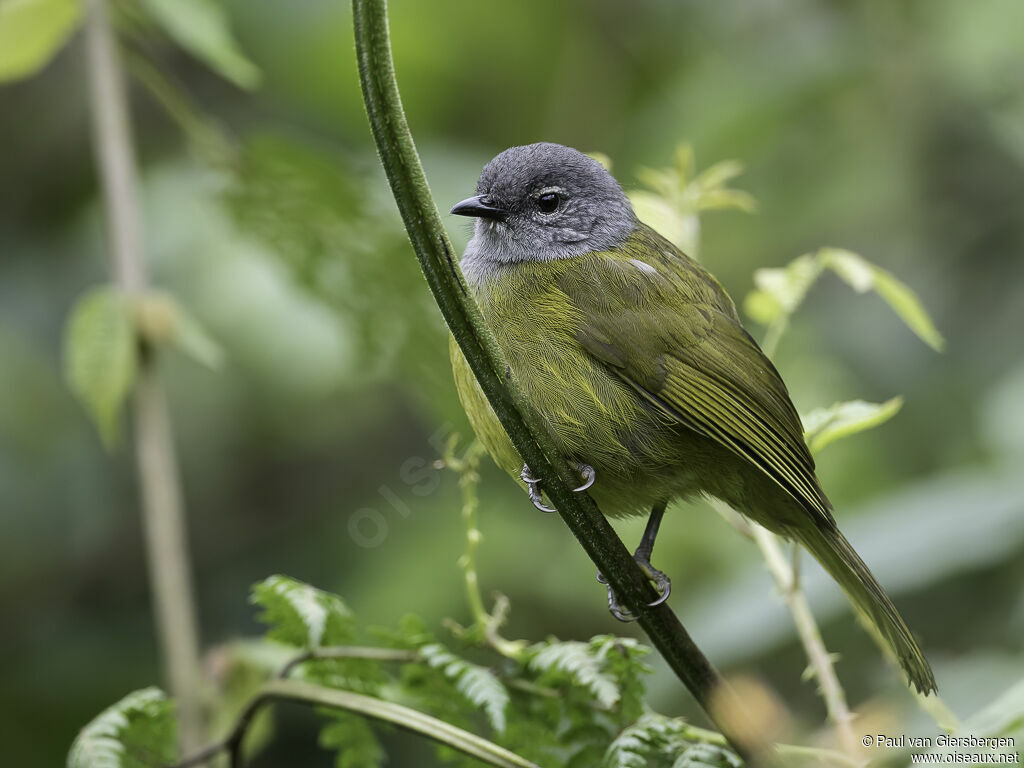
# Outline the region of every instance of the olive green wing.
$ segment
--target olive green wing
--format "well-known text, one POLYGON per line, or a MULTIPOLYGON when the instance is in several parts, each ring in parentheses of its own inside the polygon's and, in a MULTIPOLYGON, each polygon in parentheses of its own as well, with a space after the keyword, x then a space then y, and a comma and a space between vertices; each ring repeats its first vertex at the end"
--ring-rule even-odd
POLYGON ((692 285, 676 286, 676 277, 651 276, 651 290, 619 292, 615 279, 601 279, 603 269, 618 273, 619 264, 595 265, 588 280, 569 295, 583 317, 576 336, 583 347, 667 416, 728 448, 761 470, 810 512, 831 522, 830 505, 815 477, 814 462, 804 442, 801 422, 778 372, 727 307, 688 302, 694 291, 692 285))

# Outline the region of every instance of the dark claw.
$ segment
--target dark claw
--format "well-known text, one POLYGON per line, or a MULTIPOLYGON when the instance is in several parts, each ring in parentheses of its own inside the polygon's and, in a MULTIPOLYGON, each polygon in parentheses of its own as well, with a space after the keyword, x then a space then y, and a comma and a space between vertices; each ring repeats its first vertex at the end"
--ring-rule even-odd
POLYGON ((527 485, 530 500, 537 509, 545 513, 555 513, 556 509, 546 506, 543 502, 543 498, 538 487, 540 480, 536 478, 532 477, 528 466, 524 464, 521 474, 521 478, 527 485))
MULTIPOLYGON (((638 555, 634 558, 645 574, 653 583, 660 596, 654 601, 648 604, 648 607, 655 607, 665 602, 671 594, 671 580, 664 573, 650 565, 642 556, 638 555)), ((597 582, 607 585, 608 603, 609 610, 616 619, 623 622, 637 621, 638 617, 621 605, 614 591, 602 574, 598 571, 597 582)))
POLYGON ((624 623, 629 623, 637 620, 638 617, 634 615, 620 604, 612 588, 608 583, 601 572, 597 572, 597 582, 607 585, 607 595, 609 611, 616 619, 624 623))
POLYGON ((534 506, 539 510, 545 513, 553 513, 557 511, 556 509, 546 506, 543 502, 543 498, 536 484, 529 484, 529 497, 534 506))
POLYGON ((655 607, 665 602, 669 597, 671 593, 671 580, 662 572, 656 569, 651 568, 651 571, 656 574, 652 580, 656 589, 659 593, 659 598, 648 604, 648 607, 655 607))
POLYGON ((574 464, 575 467, 580 474, 584 481, 584 484, 574 489, 574 492, 582 492, 590 488, 595 483, 596 477, 596 472, 592 466, 584 464, 574 464))

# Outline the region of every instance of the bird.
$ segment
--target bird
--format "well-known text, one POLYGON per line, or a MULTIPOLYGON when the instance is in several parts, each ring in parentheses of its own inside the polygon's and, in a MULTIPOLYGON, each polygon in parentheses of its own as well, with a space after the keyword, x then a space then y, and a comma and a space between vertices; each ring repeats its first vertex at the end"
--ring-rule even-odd
MULTIPOLYGON (((559 457, 581 476, 578 491, 589 493, 606 517, 649 515, 635 560, 665 600, 671 588, 670 578, 651 563, 655 541, 669 502, 703 496, 719 499, 761 526, 806 548, 848 595, 854 607, 877 629, 915 688, 924 694, 937 690, 934 675, 915 638, 887 594, 838 527, 804 438, 801 420, 778 371, 744 327, 728 292, 704 267, 638 218, 620 184, 599 162, 571 147, 545 142, 506 148, 483 167, 474 195, 456 204, 450 213, 476 219, 461 264, 464 279, 507 363, 507 373, 551 432, 559 457)), ((546 512, 541 484, 522 461, 489 404, 453 337, 449 351, 458 395, 475 432, 495 462, 526 488, 534 505, 546 512)), ((609 609, 620 620, 634 619, 609 589, 609 609)))

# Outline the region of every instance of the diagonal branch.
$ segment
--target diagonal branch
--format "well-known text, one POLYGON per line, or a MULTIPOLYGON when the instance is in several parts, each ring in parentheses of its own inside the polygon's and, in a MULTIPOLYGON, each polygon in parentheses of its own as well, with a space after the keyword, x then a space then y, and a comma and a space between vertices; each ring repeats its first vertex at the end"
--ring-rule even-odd
POLYGON ((362 90, 372 132, 394 196, 425 277, 448 326, 511 441, 536 477, 543 478, 545 489, 560 515, 627 607, 640 618, 639 623, 676 674, 739 753, 749 760, 753 744, 760 742, 742 706, 666 604, 648 608, 658 595, 589 496, 574 493, 569 467, 561 461, 546 428, 529 407, 521 392, 505 375, 507 365, 468 291, 432 197, 404 115, 393 67, 385 0, 353 0, 355 39, 362 90))

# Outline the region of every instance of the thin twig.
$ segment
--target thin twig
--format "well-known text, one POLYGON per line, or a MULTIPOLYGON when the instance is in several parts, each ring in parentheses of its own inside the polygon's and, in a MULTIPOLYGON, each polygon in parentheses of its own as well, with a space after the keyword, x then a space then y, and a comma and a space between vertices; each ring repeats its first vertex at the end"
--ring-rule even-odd
MULTIPOLYGON (((180 479, 166 399, 156 371, 153 349, 143 348, 134 391, 134 435, 150 578, 157 629, 169 688, 176 700, 182 749, 188 749, 199 743, 201 726, 197 684, 200 669, 198 639, 186 539, 180 479)), ((108 223, 113 276, 119 288, 128 296, 137 296, 148 288, 141 246, 142 239, 131 132, 125 86, 105 0, 90 0, 86 38, 87 70, 93 126, 93 145, 98 164, 108 223)))
POLYGON ((832 657, 825 646, 818 626, 806 598, 795 577, 796 573, 784 553, 776 536, 760 526, 754 526, 754 538, 793 618, 797 631, 806 653, 812 673, 816 679, 830 720, 835 725, 840 744, 847 753, 855 753, 858 742, 852 727, 853 717, 847 705, 845 694, 836 674, 832 657))
POLYGON ((615 591, 622 603, 639 618, 639 623, 669 665, 741 756, 748 760, 762 740, 748 713, 666 604, 648 608, 659 596, 589 495, 573 493, 572 469, 559 456, 549 429, 532 410, 517 386, 505 376, 506 362, 469 292, 432 198, 404 114, 394 73, 385 0, 353 0, 353 18, 361 86, 372 132, 398 208, 431 291, 461 351, 517 452, 543 484, 559 514, 615 591))

